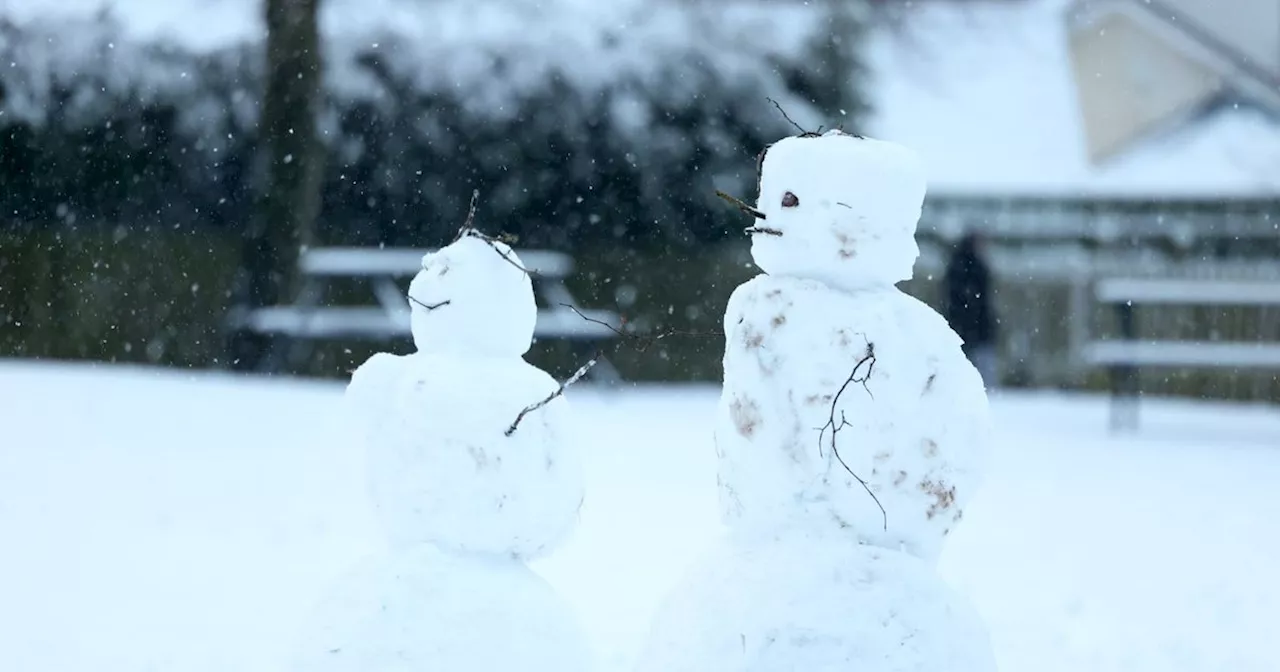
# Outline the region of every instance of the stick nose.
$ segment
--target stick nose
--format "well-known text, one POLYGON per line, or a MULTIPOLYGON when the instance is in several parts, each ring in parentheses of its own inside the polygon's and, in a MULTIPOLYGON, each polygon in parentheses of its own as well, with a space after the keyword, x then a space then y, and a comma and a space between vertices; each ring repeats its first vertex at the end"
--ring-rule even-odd
POLYGON ((767 219, 766 214, 754 207, 737 198, 730 195, 720 190, 716 190, 716 195, 739 208, 742 212, 762 220, 767 219))

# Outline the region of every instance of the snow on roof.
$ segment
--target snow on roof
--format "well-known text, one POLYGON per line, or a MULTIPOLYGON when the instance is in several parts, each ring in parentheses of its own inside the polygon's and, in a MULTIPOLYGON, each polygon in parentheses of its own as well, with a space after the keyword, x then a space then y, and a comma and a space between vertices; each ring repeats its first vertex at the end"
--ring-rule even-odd
POLYGON ((1253 109, 1227 107, 1190 120, 1167 133, 1150 137, 1108 162, 1094 166, 1088 158, 1068 50, 1066 0, 991 1, 974 3, 918 3, 902 35, 879 34, 870 48, 870 66, 876 80, 871 88, 874 116, 867 133, 914 147, 922 154, 930 171, 930 195, 991 196, 1215 198, 1280 196, 1280 120, 1253 109))

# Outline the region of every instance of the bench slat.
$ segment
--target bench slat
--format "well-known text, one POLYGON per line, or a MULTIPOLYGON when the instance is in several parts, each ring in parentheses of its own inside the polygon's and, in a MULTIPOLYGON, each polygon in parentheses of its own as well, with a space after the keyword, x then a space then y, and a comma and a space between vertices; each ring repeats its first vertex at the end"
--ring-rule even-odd
POLYGON ((1280 344, 1264 343, 1230 342, 1157 341, 1108 340, 1091 343, 1086 349, 1084 355, 1089 362, 1096 365, 1115 365, 1217 368, 1280 368, 1280 344))
POLYGON ((1098 300, 1104 303, 1119 303, 1130 301, 1134 303, 1159 304, 1264 305, 1280 305, 1280 283, 1262 281, 1111 278, 1098 281, 1095 287, 1095 294, 1098 300))
MULTIPOLYGON (((319 276, 335 276, 414 275, 420 270, 423 256, 436 250, 431 248, 322 247, 309 249, 302 254, 299 260, 299 269, 304 275, 319 276)), ((569 256, 558 252, 543 250, 514 250, 527 270, 537 275, 555 278, 565 278, 572 272, 573 264, 569 256)))
MULTIPOLYGON (((277 333, 304 338, 331 338, 346 337, 368 339, 385 339, 408 336, 411 332, 408 311, 394 318, 378 307, 340 306, 308 309, 284 306, 256 309, 245 316, 245 326, 260 333, 277 333)), ((570 310, 539 310, 534 337, 591 340, 609 339, 618 335, 604 325, 589 322, 570 310)), ((583 310, 583 315, 616 326, 619 321, 616 315, 607 311, 583 310)))

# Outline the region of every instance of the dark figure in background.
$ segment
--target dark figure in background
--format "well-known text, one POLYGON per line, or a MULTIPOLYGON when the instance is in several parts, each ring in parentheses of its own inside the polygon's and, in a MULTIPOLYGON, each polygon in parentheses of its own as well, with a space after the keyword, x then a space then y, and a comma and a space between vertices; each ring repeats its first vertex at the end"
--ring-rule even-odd
POLYGON ((995 320, 991 307, 991 283, 989 269, 981 254, 981 240, 977 234, 969 233, 961 239, 946 268, 944 282, 946 295, 945 316, 951 327, 964 341, 963 349, 967 357, 979 372, 988 388, 996 386, 996 343, 995 320))

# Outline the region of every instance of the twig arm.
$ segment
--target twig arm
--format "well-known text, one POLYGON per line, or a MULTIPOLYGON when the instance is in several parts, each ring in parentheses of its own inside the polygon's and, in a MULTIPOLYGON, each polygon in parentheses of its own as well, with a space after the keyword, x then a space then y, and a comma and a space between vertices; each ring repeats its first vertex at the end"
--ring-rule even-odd
POLYGON ((529 414, 545 406, 564 394, 567 388, 580 380, 597 362, 599 358, 598 354, 584 364, 571 376, 559 385, 557 389, 545 398, 524 408, 517 416, 510 426, 504 432, 505 436, 509 437, 513 435, 524 418, 529 414))
POLYGON ((852 470, 840 454, 837 442, 837 435, 843 429, 852 425, 847 420, 843 411, 840 411, 838 423, 836 419, 838 406, 842 396, 851 384, 860 382, 867 394, 874 398, 868 386, 876 360, 873 343, 868 342, 865 354, 854 366, 849 376, 844 382, 832 399, 828 422, 818 430, 819 455, 824 455, 824 439, 830 429, 829 446, 833 455, 844 469, 858 482, 871 497, 881 512, 883 529, 887 530, 887 513, 882 504, 867 482, 852 470))

